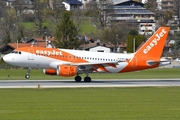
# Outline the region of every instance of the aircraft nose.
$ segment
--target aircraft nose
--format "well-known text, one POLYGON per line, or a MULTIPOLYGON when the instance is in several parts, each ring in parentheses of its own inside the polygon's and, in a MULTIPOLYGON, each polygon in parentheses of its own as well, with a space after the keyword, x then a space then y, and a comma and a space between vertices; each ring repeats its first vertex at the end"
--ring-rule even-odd
POLYGON ((6 54, 3 58, 3 59, 6 63, 7 59, 7 55, 6 54))
POLYGON ((10 56, 9 55, 5 55, 3 58, 3 60, 7 63, 11 62, 10 61, 10 56))

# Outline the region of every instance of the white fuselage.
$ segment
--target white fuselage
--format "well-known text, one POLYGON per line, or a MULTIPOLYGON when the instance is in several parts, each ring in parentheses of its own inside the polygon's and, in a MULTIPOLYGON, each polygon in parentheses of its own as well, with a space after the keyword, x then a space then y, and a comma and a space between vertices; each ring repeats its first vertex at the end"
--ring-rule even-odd
POLYGON ((125 67, 126 67, 128 63, 125 61, 133 58, 134 54, 129 54, 111 53, 93 52, 76 50, 58 49, 59 50, 63 52, 58 54, 59 55, 49 54, 37 54, 33 48, 32 46, 31 50, 34 53, 20 51, 21 53, 20 55, 19 51, 6 55, 3 59, 8 63, 12 65, 23 67, 39 68, 43 69, 47 69, 51 68, 53 69, 57 69, 57 65, 65 64, 69 64, 71 65, 75 63, 76 63, 77 66, 79 62, 78 61, 79 58, 84 60, 87 62, 84 62, 85 69, 90 69, 87 67, 92 67, 93 64, 103 64, 107 71, 103 71, 99 69, 97 72, 111 72, 116 73, 120 71, 125 67), (112 63, 117 63, 115 68, 107 64, 111 64, 112 63), (64 55, 64 51, 66 53, 71 53, 68 55, 64 55))

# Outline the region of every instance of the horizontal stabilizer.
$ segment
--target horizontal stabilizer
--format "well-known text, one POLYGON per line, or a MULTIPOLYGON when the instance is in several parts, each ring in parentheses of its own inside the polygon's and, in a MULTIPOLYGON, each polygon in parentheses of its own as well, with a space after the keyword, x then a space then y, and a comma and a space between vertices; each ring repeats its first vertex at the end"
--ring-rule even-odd
POLYGON ((172 62, 167 59, 162 59, 162 57, 160 61, 148 60, 146 63, 150 66, 152 66, 156 64, 160 64, 158 65, 161 66, 172 64, 170 63, 172 62))

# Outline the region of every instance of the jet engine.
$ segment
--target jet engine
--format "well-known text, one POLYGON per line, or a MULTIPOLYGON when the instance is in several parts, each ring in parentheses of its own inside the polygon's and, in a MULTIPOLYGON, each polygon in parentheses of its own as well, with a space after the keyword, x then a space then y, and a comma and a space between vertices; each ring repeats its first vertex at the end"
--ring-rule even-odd
POLYGON ((57 70, 55 69, 43 69, 44 74, 51 75, 57 75, 66 77, 75 76, 77 73, 77 67, 76 66, 64 65, 59 65, 58 67, 57 65, 57 70))
POLYGON ((77 74, 77 70, 78 70, 76 66, 64 65, 59 65, 57 68, 57 75, 66 77, 75 76, 77 74))
POLYGON ((44 74, 51 75, 57 75, 57 70, 55 69, 43 69, 44 74))

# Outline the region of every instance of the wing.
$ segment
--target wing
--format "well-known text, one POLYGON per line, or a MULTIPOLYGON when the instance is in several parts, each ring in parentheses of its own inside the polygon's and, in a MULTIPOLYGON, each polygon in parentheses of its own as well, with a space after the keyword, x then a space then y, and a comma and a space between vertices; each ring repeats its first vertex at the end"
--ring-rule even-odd
POLYGON ((58 65, 67 65, 76 66, 82 71, 97 71, 99 69, 103 71, 108 72, 105 67, 109 67, 108 66, 116 68, 116 64, 117 66, 119 62, 127 62, 125 61, 119 60, 121 61, 109 61, 101 62, 103 61, 99 62, 88 62, 80 63, 68 62, 54 61, 50 63, 50 67, 56 69, 58 65))
POLYGON ((119 62, 127 62, 125 61, 120 60, 118 61, 109 61, 101 62, 103 61, 99 62, 87 63, 70 63, 69 65, 75 66, 79 66, 77 67, 82 71, 87 71, 94 72, 92 71, 96 72, 101 71, 105 72, 109 72, 110 71, 106 70, 106 67, 110 67, 117 68, 116 66, 117 66, 119 62))

